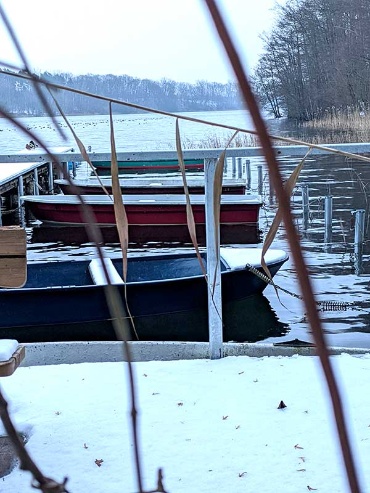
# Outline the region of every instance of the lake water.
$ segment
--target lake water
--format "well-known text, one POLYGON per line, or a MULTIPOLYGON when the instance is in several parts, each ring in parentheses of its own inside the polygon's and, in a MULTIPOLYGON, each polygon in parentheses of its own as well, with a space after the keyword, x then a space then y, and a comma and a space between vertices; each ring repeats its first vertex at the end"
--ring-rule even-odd
MULTIPOLYGON (((368 225, 370 168, 366 163, 333 155, 307 159, 292 198, 292 206, 297 228, 317 299, 323 302, 321 316, 329 345, 357 347, 370 347, 370 299, 369 295, 370 277, 368 225), (366 224, 361 273, 354 252, 354 210, 365 209, 366 224), (324 244, 324 200, 327 195, 333 196, 333 236, 331 245, 324 244), (303 222, 301 184, 307 184, 309 196, 309 214, 308 225, 303 222)), ((304 341, 312 340, 302 301, 295 296, 300 294, 294 267, 291 259, 275 277, 275 283, 286 291, 278 290, 278 296, 272 286, 265 288, 264 297, 276 320, 276 326, 267 328, 264 341, 281 342, 297 338, 304 341)), ((115 131, 117 150, 163 150, 175 148, 175 120, 161 115, 137 114, 115 116, 115 131)), ((69 117, 77 134, 86 147, 90 145, 95 152, 110 151, 108 116, 69 117)), ((32 235, 39 225, 32 223, 27 230, 30 239, 28 257, 45 259, 91 255, 93 248, 90 244, 72 245, 61 242, 32 242, 32 235)), ((276 211, 276 205, 269 187, 268 175, 262 158, 251 158, 251 191, 258 192, 257 170, 259 165, 263 166, 263 191, 264 205, 260 217, 260 228, 265 235, 276 211)), ((70 133, 64 143, 47 118, 22 118, 21 122, 49 145, 65 145, 77 147, 70 133)), ((233 132, 199 124, 181 121, 180 126, 183 142, 193 146, 217 134, 225 138, 233 132)), ((224 112, 189 113, 183 115, 249 129, 254 128, 246 111, 228 111, 224 112)), ((0 119, 0 151, 4 153, 20 151, 30 139, 5 121, 0 119)), ((300 160, 285 158, 280 161, 283 175, 286 179, 300 160)), ((242 168, 236 169, 229 161, 226 173, 228 177, 246 176, 246 164, 243 158, 242 168)), ((289 251, 284 229, 280 228, 273 246, 289 251)), ((285 133, 282 122, 269 121, 270 129, 275 135, 285 133)), ((66 130, 66 125, 58 118, 60 127, 66 130)), ((240 323, 251 323, 246 316, 240 323)), ((77 173, 87 173, 82 166, 77 173)), ((110 244, 109 249, 116 250, 117 246, 110 244)))

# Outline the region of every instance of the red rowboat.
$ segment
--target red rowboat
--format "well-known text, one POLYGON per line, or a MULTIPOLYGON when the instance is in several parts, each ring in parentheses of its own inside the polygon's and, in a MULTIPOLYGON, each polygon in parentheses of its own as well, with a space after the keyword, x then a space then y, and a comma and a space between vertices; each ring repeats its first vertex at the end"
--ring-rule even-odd
MULTIPOLYGON (((139 242, 158 241, 170 241, 189 242, 190 238, 187 227, 186 200, 185 195, 126 195, 123 199, 128 219, 130 240, 139 242)), ((259 234, 258 227, 259 211, 262 204, 260 196, 250 195, 221 195, 220 224, 221 243, 257 243, 259 234)), ((55 195, 23 196, 22 199, 35 218, 45 223, 56 225, 84 225, 84 220, 81 210, 81 203, 76 195, 55 195)), ((116 226, 112 196, 102 195, 82 195, 84 202, 92 208, 97 224, 104 226, 116 226)), ((200 244, 205 244, 205 195, 192 195, 190 198, 200 244)))

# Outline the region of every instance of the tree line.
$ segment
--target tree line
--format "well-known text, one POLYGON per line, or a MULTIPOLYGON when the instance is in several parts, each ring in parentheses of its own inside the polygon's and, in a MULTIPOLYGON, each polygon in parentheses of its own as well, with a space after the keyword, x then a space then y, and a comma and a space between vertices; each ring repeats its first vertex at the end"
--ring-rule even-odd
POLYGON ((253 84, 262 104, 269 108, 275 117, 285 116, 302 121, 323 117, 334 112, 353 110, 365 111, 369 108, 370 86, 370 2, 366 0, 287 0, 286 5, 276 5, 276 21, 271 32, 262 36, 264 43, 264 50, 253 73, 253 84))
MULTIPOLYGON (((45 72, 38 74, 41 78, 53 83, 66 86, 87 92, 144 106, 173 112, 242 109, 242 104, 237 85, 232 82, 225 84, 215 82, 199 81, 193 84, 164 79, 158 81, 133 77, 126 75, 74 75, 67 73, 52 73, 45 72)), ((3 73, 0 76, 0 88, 3 105, 7 111, 16 116, 44 116, 46 113, 39 100, 32 83, 26 80, 3 73)), ((56 94, 57 99, 64 112, 69 115, 107 114, 109 112, 108 103, 95 98, 83 96, 69 91, 58 90, 56 94)), ((136 111, 131 108, 116 104, 113 109, 117 113, 132 113, 136 111)), ((45 92, 47 98, 53 106, 50 96, 45 92)))

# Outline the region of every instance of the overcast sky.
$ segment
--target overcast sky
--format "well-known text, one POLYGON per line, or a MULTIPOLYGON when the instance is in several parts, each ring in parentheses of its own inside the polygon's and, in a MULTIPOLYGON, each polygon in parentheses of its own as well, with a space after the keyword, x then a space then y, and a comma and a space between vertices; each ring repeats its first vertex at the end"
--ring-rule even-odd
MULTIPOLYGON (((122 74, 158 80, 164 77, 178 81, 193 82, 200 80, 224 82, 234 79, 210 19, 204 0, 31 0, 0 0, 1 4, 9 18, 32 67, 35 71, 66 72, 77 74, 122 74)), ((265 31, 269 31, 273 22, 275 0, 218 0, 247 68, 253 68, 263 47, 258 35, 265 31)), ((0 61, 20 64, 19 58, 15 53, 2 21, 0 27, 0 61)))

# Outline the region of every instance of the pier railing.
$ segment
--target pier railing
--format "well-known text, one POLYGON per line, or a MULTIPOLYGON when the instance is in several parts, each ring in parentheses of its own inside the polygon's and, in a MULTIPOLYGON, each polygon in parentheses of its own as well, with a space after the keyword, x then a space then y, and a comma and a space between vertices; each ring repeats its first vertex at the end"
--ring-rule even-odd
MULTIPOLYGON (((311 150, 310 155, 348 154, 359 155, 358 158, 362 155, 370 152, 370 143, 348 143, 350 144, 296 145, 283 145, 274 147, 277 157, 303 157, 310 148, 311 150)), ((121 151, 117 152, 117 161, 123 161, 170 160, 178 158, 176 150, 155 150, 153 151, 121 151)), ((36 152, 17 154, 6 154, 0 155, 0 163, 26 163, 46 162, 50 161, 50 154, 45 152, 40 149, 36 152)), ((207 159, 218 158, 221 152, 225 149, 210 148, 212 149, 183 149, 183 155, 184 159, 207 159)), ((255 157, 264 155, 262 147, 236 147, 227 149, 227 157, 255 157)), ((52 155, 58 158, 60 162, 76 161, 79 162, 84 160, 82 155, 78 152, 74 151, 68 152, 53 152, 52 155)), ((95 161, 106 161, 111 159, 111 152, 89 152, 89 157, 95 161)), ((370 163, 370 156, 367 161, 370 163)))

